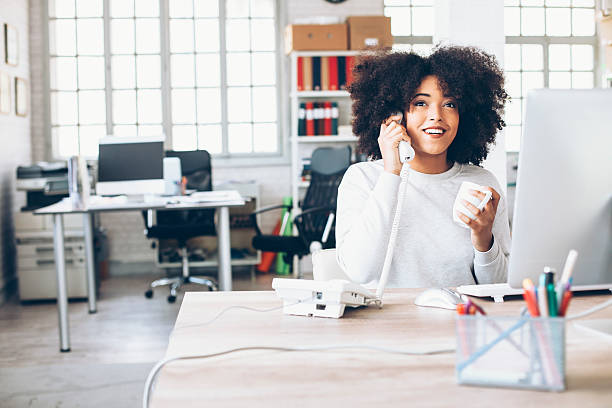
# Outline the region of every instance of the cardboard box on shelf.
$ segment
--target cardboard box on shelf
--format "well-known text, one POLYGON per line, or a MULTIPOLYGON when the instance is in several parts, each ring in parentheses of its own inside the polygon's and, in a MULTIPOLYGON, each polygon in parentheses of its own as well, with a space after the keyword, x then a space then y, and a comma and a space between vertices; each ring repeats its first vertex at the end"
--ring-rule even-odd
POLYGON ((327 24, 323 25, 288 25, 285 30, 285 48, 286 54, 295 51, 322 50, 347 50, 348 41, 347 38, 347 28, 346 24, 327 24))
POLYGON ((393 38, 391 34, 391 30, 390 17, 380 16, 352 16, 347 18, 349 33, 349 49, 354 50, 373 48, 390 48, 393 44, 393 38))

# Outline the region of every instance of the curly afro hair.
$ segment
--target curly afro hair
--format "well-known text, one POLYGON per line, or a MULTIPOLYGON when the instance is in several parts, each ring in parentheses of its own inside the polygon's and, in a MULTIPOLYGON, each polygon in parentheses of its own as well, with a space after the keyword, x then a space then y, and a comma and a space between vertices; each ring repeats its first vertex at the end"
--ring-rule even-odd
POLYGON ((451 162, 479 164, 486 158, 491 144, 495 141, 496 133, 506 125, 503 120, 504 104, 509 98, 504 88, 504 76, 494 57, 474 47, 454 46, 440 46, 435 48, 430 56, 424 57, 413 53, 385 51, 361 55, 353 70, 353 81, 348 88, 353 102, 353 133, 359 136, 358 150, 373 159, 382 158, 377 139, 380 129, 380 124, 394 112, 408 110, 412 98, 424 77, 431 75, 436 76, 445 94, 453 96, 458 102, 460 120, 456 137, 447 150, 447 160, 451 162))

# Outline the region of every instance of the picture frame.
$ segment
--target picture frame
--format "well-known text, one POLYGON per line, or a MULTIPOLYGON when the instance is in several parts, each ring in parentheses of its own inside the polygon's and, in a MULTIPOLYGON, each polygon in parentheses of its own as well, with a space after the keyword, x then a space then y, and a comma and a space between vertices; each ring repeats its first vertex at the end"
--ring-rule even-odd
POLYGON ((4 30, 4 44, 5 64, 13 66, 17 66, 19 61, 19 44, 18 33, 17 28, 7 23, 4 23, 3 32, 4 30))
POLYGON ((15 115, 25 117, 28 113, 28 87, 27 81, 23 78, 15 77, 15 115))
POLYGON ((9 74, 5 72, 0 72, 0 114, 9 114, 11 111, 11 83, 9 74))

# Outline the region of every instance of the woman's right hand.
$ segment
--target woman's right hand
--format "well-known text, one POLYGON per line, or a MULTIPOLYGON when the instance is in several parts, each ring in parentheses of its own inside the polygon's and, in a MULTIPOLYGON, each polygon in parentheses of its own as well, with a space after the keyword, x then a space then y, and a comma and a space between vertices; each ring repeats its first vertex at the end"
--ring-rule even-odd
POLYGON ((402 115, 392 115, 384 121, 381 125, 378 142, 384 164, 384 171, 397 175, 399 175, 402 167, 402 164, 399 159, 399 143, 403 140, 410 143, 411 140, 407 133, 406 129, 398 123, 402 119, 402 115))

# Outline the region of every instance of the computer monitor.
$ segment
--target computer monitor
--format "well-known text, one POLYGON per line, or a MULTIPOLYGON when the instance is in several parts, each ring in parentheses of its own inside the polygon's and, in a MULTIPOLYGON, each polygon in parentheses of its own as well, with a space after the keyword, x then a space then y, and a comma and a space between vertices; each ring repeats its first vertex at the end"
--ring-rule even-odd
POLYGON ((541 89, 530 92, 527 97, 525 118, 519 158, 508 280, 511 287, 520 288, 525 277, 535 282, 545 266, 555 268, 559 277, 570 248, 579 252, 573 273, 573 289, 599 289, 612 288, 612 248, 611 244, 612 212, 612 89, 568 90, 541 89))
POLYGON ((132 196, 149 195, 159 195, 164 194, 165 188, 163 167, 164 147, 163 149, 164 137, 107 137, 100 140, 99 146, 98 169, 98 181, 96 185, 96 194, 101 195, 128 195, 132 196))

